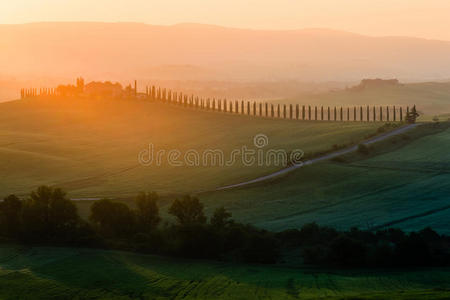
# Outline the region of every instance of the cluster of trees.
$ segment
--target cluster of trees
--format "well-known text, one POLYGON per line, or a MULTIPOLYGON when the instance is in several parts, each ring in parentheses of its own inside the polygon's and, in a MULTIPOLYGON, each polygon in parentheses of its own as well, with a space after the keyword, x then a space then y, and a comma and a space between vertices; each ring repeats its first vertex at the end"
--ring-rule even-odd
POLYGON ((79 217, 76 207, 61 189, 43 186, 32 192, 28 198, 23 200, 13 195, 6 197, 0 204, 0 237, 27 243, 111 248, 183 257, 216 259, 234 261, 258 263, 275 263, 283 260, 281 253, 295 253, 307 263, 318 265, 331 265, 351 267, 368 266, 429 266, 450 264, 450 237, 440 235, 428 228, 419 232, 405 233, 401 230, 391 229, 374 232, 352 229, 348 231, 338 231, 332 228, 319 226, 314 223, 305 225, 300 229, 288 230, 276 233, 263 230, 234 221, 230 212, 222 207, 216 209, 210 218, 205 215, 203 204, 195 197, 187 196, 174 200, 167 212, 174 217, 175 222, 162 224, 158 204, 159 198, 156 193, 141 193, 136 197, 134 210, 124 203, 104 199, 93 203, 88 221, 84 221, 79 217))
POLYGON ((31 193, 30 197, 23 200, 13 195, 8 196, 0 204, 0 236, 21 242, 57 245, 66 245, 88 247, 101 247, 194 258, 205 258, 264 263, 275 263, 278 257, 278 248, 273 233, 257 229, 249 225, 244 225, 233 221, 229 212, 222 207, 215 210, 209 219, 205 216, 203 204, 195 197, 187 196, 174 200, 168 211, 177 222, 161 224, 158 204, 159 196, 155 193, 141 193, 136 197, 134 210, 124 203, 105 199, 93 202, 88 222, 79 217, 75 204, 69 200, 61 189, 42 186, 31 193))
POLYGON ((305 263, 319 265, 353 267, 393 267, 416 266, 450 266, 450 237, 438 234, 429 227, 417 232, 406 233, 399 229, 393 228, 375 231, 364 231, 354 228, 347 231, 338 231, 329 227, 322 227, 314 223, 304 225, 300 230, 288 230, 277 234, 277 238, 284 247, 298 248, 305 263))

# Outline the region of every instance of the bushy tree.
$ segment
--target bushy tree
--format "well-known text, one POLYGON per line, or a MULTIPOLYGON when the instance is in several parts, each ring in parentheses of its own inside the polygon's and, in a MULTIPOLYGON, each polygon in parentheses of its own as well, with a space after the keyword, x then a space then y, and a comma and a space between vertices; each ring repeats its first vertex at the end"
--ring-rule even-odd
POLYGON ((20 229, 21 224, 20 219, 20 215, 22 207, 22 202, 17 196, 13 195, 8 195, 0 204, 0 232, 4 235, 11 237, 15 236, 20 229))
POLYGON ((59 238, 78 225, 79 218, 76 207, 66 196, 65 192, 58 188, 53 188, 46 186, 40 186, 37 190, 32 192, 29 199, 24 202, 22 210, 22 217, 23 225, 26 235, 30 237, 32 235, 41 238, 59 238))
POLYGON ((135 215, 126 204, 118 202, 113 202, 108 199, 103 199, 93 203, 91 207, 91 213, 88 219, 93 223, 98 226, 99 230, 106 235, 125 236, 133 232, 134 227, 135 223, 135 215))
POLYGON ((161 219, 159 215, 159 208, 157 204, 159 197, 157 193, 153 192, 146 193, 142 191, 136 198, 136 210, 137 222, 140 230, 147 231, 151 231, 157 227, 161 219))
POLYGON ((206 223, 206 218, 203 211, 203 204, 199 200, 199 199, 195 197, 191 197, 190 195, 187 195, 182 198, 174 201, 169 209, 169 213, 177 218, 177 220, 180 225, 201 224, 206 223))
POLYGON ((232 214, 229 212, 222 206, 222 207, 217 208, 214 212, 210 220, 211 225, 212 225, 217 228, 223 228, 227 226, 228 225, 233 223, 232 219, 231 221, 232 214))

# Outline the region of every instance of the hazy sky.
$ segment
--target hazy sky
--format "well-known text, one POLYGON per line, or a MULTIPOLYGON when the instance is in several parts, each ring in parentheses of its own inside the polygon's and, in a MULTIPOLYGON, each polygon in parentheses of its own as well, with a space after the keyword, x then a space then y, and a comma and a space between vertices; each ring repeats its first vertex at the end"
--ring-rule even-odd
POLYGON ((76 21, 137 22, 168 25, 187 22, 203 23, 246 28, 284 29, 293 29, 313 27, 322 27, 349 31, 371 35, 401 35, 450 40, 450 0, 0 0, 0 23, 23 23, 45 21, 76 21))

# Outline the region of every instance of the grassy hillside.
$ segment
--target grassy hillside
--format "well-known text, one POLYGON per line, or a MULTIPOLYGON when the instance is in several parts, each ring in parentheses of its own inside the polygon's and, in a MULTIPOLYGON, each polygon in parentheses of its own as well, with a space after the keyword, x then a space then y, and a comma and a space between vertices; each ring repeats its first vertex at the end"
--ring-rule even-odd
POLYGON ((273 148, 291 150, 297 148, 309 153, 327 150, 333 146, 356 142, 375 132, 380 125, 376 123, 323 123, 276 120, 192 110, 162 104, 130 101, 92 100, 29 100, 0 103, 0 197, 11 193, 24 194, 42 184, 54 185, 64 188, 72 197, 87 196, 91 197, 102 196, 122 197, 135 194, 143 190, 154 190, 163 194, 182 193, 205 190, 254 178, 280 168, 276 166, 244 166, 241 161, 231 166, 181 167, 169 166, 166 155, 161 166, 143 166, 138 163, 138 154, 152 143, 155 151, 177 149, 184 155, 190 148, 201 153, 206 149, 221 149, 228 160, 233 149, 241 149, 244 145, 254 150, 253 137, 261 132, 269 137, 269 144, 265 149, 273 148))
POLYGON ((312 269, 308 268, 294 269, 283 267, 252 265, 239 265, 215 262, 168 259, 161 257, 120 252, 84 249, 0 246, 0 299, 170 299, 338 299, 448 299, 450 295, 450 270, 444 269, 377 271, 367 271, 363 270, 347 271, 312 269))
POLYGON ((352 154, 342 160, 329 161, 299 169, 281 178, 269 182, 235 190, 224 191, 201 195, 202 199, 210 210, 217 206, 223 205, 233 212, 233 216, 238 220, 274 230, 297 228, 306 223, 315 221, 321 224, 343 229, 355 226, 365 229, 380 228, 387 226, 399 227, 405 230, 418 230, 428 226, 442 233, 450 234, 450 229, 447 221, 450 216, 450 204, 448 196, 450 192, 450 129, 447 123, 438 127, 430 124, 398 137, 394 137, 381 144, 375 144, 374 155, 365 156, 352 154))
POLYGON ((316 105, 327 105, 334 106, 338 103, 345 106, 360 105, 379 105, 388 106, 396 105, 411 106, 416 104, 419 112, 429 115, 438 115, 450 112, 450 83, 442 83, 431 82, 425 83, 406 84, 397 86, 387 86, 371 87, 360 91, 350 90, 343 90, 307 95, 303 95, 296 98, 281 101, 281 103, 295 103, 316 105))

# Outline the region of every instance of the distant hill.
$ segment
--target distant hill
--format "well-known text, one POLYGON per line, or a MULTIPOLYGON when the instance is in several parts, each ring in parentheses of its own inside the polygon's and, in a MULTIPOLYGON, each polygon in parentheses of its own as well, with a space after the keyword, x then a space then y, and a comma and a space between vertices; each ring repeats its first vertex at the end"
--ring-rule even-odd
POLYGON ((364 81, 358 85, 344 89, 320 93, 299 95, 290 99, 277 101, 277 103, 290 103, 326 105, 342 105, 344 106, 353 105, 412 105, 416 104, 420 112, 430 115, 438 115, 450 112, 450 82, 430 82, 403 84, 386 81, 370 81, 372 82, 364 81))
POLYGON ((450 78, 450 42, 402 37, 371 37, 345 32, 323 29, 285 30, 259 30, 239 29, 197 24, 183 24, 171 26, 158 26, 135 23, 34 23, 19 25, 0 25, 0 75, 31 76, 73 77, 81 75, 97 79, 108 79, 117 80, 134 78, 196 80, 272 81, 281 80, 318 81, 358 81, 363 78, 385 77, 420 81, 450 78))

